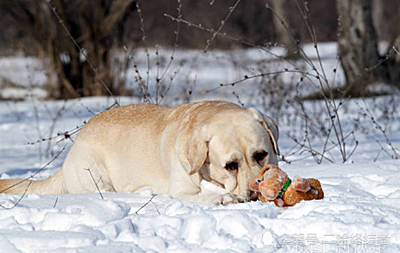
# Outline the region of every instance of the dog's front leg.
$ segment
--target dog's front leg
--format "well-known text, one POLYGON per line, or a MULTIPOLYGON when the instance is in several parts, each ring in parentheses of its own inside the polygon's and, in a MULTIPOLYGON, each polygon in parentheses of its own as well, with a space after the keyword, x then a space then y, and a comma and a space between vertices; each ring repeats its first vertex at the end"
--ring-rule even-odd
POLYGON ((245 199, 237 195, 232 193, 228 193, 222 194, 214 192, 201 192, 197 194, 181 194, 174 197, 176 197, 183 201, 197 202, 201 202, 208 203, 212 205, 224 205, 240 203, 244 203, 245 199))
POLYGON ((228 191, 207 181, 203 180, 200 182, 196 182, 197 180, 192 178, 188 178, 185 180, 180 181, 175 177, 173 181, 170 185, 169 192, 172 196, 178 198, 183 201, 197 202, 201 202, 208 203, 214 205, 226 205, 231 204, 242 203, 246 201, 246 199, 228 191))

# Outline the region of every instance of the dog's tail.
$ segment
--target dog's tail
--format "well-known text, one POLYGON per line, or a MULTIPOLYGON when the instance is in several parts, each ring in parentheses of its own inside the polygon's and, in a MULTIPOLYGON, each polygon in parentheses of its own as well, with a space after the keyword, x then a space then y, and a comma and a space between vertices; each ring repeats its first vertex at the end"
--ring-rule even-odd
POLYGON ((59 169, 55 174, 48 178, 43 180, 14 179, 6 179, 0 180, 0 193, 17 194, 31 193, 44 194, 60 194, 65 193, 63 180, 63 176, 62 169, 59 169))

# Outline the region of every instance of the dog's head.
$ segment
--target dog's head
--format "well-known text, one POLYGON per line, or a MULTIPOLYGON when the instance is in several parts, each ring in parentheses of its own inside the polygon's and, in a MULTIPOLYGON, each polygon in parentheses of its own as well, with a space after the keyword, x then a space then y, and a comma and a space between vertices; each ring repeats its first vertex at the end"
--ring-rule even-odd
POLYGON ((277 142, 278 138, 278 128, 274 121, 253 108, 245 109, 240 108, 235 110, 222 110, 209 117, 193 128, 179 159, 183 166, 190 175, 198 173, 200 178, 211 182, 224 188, 228 191, 236 194, 246 200, 250 200, 251 192, 249 188, 249 183, 260 171, 267 164, 277 164, 277 155, 279 155, 279 151, 277 142))

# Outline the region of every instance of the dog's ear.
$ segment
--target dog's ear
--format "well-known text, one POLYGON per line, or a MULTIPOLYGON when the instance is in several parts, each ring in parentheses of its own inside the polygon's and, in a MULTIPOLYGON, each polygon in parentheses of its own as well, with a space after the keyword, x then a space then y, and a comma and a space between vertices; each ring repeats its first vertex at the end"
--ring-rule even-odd
POLYGON ((263 114, 256 109, 254 108, 248 108, 248 110, 252 113, 256 120, 260 122, 268 133, 270 137, 272 145, 273 145, 276 155, 280 155, 279 146, 278 148, 279 129, 276 123, 269 117, 263 114))
POLYGON ((199 171, 203 165, 207 157, 208 151, 208 142, 211 141, 205 126, 196 129, 192 132, 185 132, 190 135, 185 137, 186 141, 180 145, 179 145, 181 149, 178 154, 179 161, 188 173, 190 175, 192 175, 199 171))

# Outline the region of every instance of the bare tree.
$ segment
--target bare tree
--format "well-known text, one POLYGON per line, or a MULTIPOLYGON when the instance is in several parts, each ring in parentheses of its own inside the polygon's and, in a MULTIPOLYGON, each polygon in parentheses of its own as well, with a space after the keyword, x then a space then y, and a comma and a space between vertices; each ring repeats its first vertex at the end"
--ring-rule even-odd
POLYGON ((366 86, 376 81, 381 80, 395 85, 400 87, 400 78, 399 57, 394 54, 393 46, 397 47, 400 43, 399 32, 396 32, 388 51, 385 55, 380 55, 378 51, 378 36, 374 26, 372 11, 372 0, 337 0, 337 9, 340 20, 339 36, 338 40, 339 44, 341 63, 345 73, 348 93, 352 95, 364 95, 366 91, 366 86))
POLYGON ((123 93, 123 87, 113 71, 112 66, 113 59, 112 51, 119 37, 116 33, 116 28, 124 19, 129 11, 136 9, 133 0, 107 0, 103 1, 91 0, 53 0, 49 1, 41 0, 34 1, 22 0, 3 0, 0 4, 0 9, 12 17, 16 25, 27 34, 33 47, 37 47, 46 60, 50 60, 51 65, 58 78, 58 83, 51 91, 53 97, 64 98, 84 96, 118 94, 123 93))

